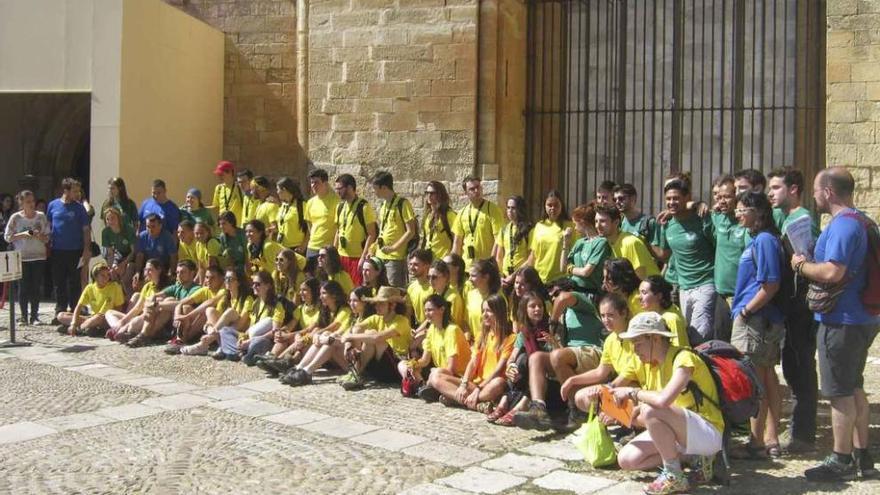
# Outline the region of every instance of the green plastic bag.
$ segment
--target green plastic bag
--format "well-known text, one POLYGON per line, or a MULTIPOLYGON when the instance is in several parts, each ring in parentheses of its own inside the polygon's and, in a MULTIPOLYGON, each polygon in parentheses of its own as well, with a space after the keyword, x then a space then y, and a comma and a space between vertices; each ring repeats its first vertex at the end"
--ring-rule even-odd
POLYGON ((590 409, 588 421, 575 432, 573 439, 573 443, 583 455, 586 462, 595 468, 608 466, 616 463, 617 452, 613 441, 605 426, 595 414, 595 405, 590 409))

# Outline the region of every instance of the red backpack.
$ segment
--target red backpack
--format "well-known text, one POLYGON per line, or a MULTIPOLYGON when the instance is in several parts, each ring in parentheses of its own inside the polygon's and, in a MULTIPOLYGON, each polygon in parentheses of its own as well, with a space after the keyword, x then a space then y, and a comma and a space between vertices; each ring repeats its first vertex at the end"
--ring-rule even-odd
POLYGON ((866 311, 871 315, 876 316, 880 315, 880 232, 876 223, 863 213, 858 211, 850 212, 843 214, 847 217, 854 218, 858 220, 867 233, 867 246, 865 264, 864 268, 866 273, 866 282, 861 294, 861 301, 866 311))
POLYGON ((760 402, 765 392, 759 380, 753 363, 732 345, 721 340, 711 340, 701 344, 692 350, 683 348, 678 351, 686 350, 699 356, 707 366, 715 382, 721 404, 713 402, 692 380, 688 384, 686 390, 693 394, 698 409, 704 399, 719 408, 727 425, 744 423, 753 417, 757 417, 760 402))

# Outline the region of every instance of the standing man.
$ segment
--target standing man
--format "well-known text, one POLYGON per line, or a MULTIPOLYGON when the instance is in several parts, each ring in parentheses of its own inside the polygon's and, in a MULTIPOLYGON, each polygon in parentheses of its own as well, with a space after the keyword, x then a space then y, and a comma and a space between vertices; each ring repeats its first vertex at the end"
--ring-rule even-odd
POLYGON ((481 180, 474 176, 468 176, 463 180, 462 185, 468 200, 469 204, 460 210, 452 227, 454 236, 453 245, 453 252, 462 256, 465 262, 465 271, 467 272, 475 260, 490 258, 495 241, 504 224, 504 217, 498 205, 483 198, 481 180))
POLYGON ((304 219, 310 226, 309 239, 306 252, 307 262, 307 271, 312 271, 316 265, 319 250, 333 244, 337 231, 335 212, 341 199, 330 189, 327 172, 322 169, 316 169, 309 173, 308 178, 313 195, 306 203, 304 209, 304 219))
POLYGON ((273 239, 277 229, 275 223, 278 215, 279 205, 277 198, 272 195, 272 184, 268 178, 264 176, 255 176, 252 182, 252 201, 257 202, 254 218, 263 222, 272 233, 273 239))
POLYGON ((235 170, 232 162, 226 161, 220 161, 214 169, 214 174, 220 179, 220 183, 215 186, 211 208, 216 208, 218 216, 227 211, 231 211, 241 223, 238 225, 243 225, 242 218, 242 211, 244 200, 244 195, 236 180, 235 170))
POLYGON ((725 174, 715 180, 713 188, 715 203, 711 212, 711 217, 715 234, 714 279, 715 288, 717 295, 714 329, 714 338, 730 342, 732 328, 731 304, 735 291, 740 258, 749 240, 748 230, 740 225, 735 216, 736 194, 735 180, 732 176, 725 174))
POLYGON ((596 229, 599 235, 606 239, 615 258, 624 258, 629 260, 640 279, 644 279, 649 276, 661 273, 647 245, 637 236, 620 230, 620 211, 613 206, 600 207, 596 206, 596 229))
MULTIPOLYGON (((816 335, 818 325, 805 302, 808 283, 802 276, 795 275, 797 292, 787 306, 786 313, 784 346, 782 352, 782 364, 783 374, 792 394, 793 409, 789 428, 780 438, 780 445, 785 452, 794 453, 812 451, 815 447, 818 386, 815 357, 817 344, 816 335)), ((792 221, 803 216, 811 216, 809 210, 803 207, 801 201, 804 182, 803 173, 791 167, 785 167, 768 173, 769 185, 768 197, 773 207, 774 220, 783 237, 783 247, 789 255, 794 253, 784 231, 792 221)), ((811 222, 814 244, 820 233, 814 218, 811 222)))
POLYGON ((360 286, 362 282, 362 265, 377 237, 377 224, 375 210, 366 200, 358 197, 356 189, 356 182, 353 176, 349 174, 342 174, 335 179, 334 190, 341 200, 336 209, 335 220, 338 228, 334 243, 339 253, 343 269, 350 275, 355 286, 360 286))
POLYGON ((393 177, 389 172, 379 171, 372 177, 371 184, 377 197, 384 201, 379 211, 380 220, 376 256, 383 261, 389 283, 393 286, 404 290, 407 286, 407 269, 406 262, 407 248, 409 241, 415 237, 417 230, 417 223, 414 211, 410 202, 405 198, 397 196, 393 188, 393 177))
MULTIPOLYGON (((46 214, 51 230, 51 245, 50 266, 56 294, 56 304, 54 314, 73 310, 79 299, 81 292, 80 266, 87 266, 91 257, 91 242, 90 219, 83 205, 75 200, 80 194, 80 183, 71 177, 62 180, 62 196, 50 202, 47 208, 46 214)), ((57 318, 51 323, 57 325, 57 318)))
POLYGON ((145 230, 146 224, 146 218, 151 214, 157 215, 161 221, 163 228, 173 236, 176 234, 177 228, 180 221, 180 210, 176 204, 167 197, 166 183, 160 179, 154 179, 151 190, 151 197, 145 200, 142 204, 139 213, 140 221, 139 225, 141 233, 145 230))
POLYGON ((614 207, 614 199, 613 201, 614 189, 618 186, 614 181, 606 180, 599 184, 595 194, 595 201, 597 206, 610 207, 614 207))
POLYGON ((806 470, 805 475, 809 481, 841 481, 853 479, 857 474, 863 477, 871 477, 877 474, 868 450, 869 416, 869 405, 864 389, 864 370, 868 352, 877 333, 877 318, 868 313, 861 301, 860 293, 866 284, 866 256, 868 249, 868 235, 863 214, 853 207, 854 178, 844 167, 832 167, 821 171, 815 178, 813 195, 817 211, 830 214, 832 219, 817 240, 814 252, 814 262, 801 253, 792 257, 791 263, 795 273, 829 291, 842 290, 832 308, 828 312, 814 314, 819 324, 817 335, 821 393, 830 400, 834 451, 817 466, 806 470))
POLYGON ((252 181, 254 177, 253 173, 248 169, 240 170, 236 175, 236 183, 243 195, 242 208, 242 215, 241 224, 245 225, 251 220, 255 219, 257 210, 261 203, 260 199, 256 197, 252 181))
POLYGON ((747 191, 763 193, 766 186, 766 178, 759 170, 753 169, 743 169, 734 173, 734 181, 737 195, 747 191))
POLYGON ((613 195, 614 204, 621 213, 621 221, 620 230, 638 236, 647 245, 653 238, 657 223, 654 217, 642 212, 636 205, 638 198, 636 188, 631 184, 622 184, 614 188, 613 195))
POLYGON ((668 182, 664 187, 666 205, 671 217, 659 232, 657 246, 652 246, 657 257, 664 261, 674 256, 680 295, 682 314, 699 335, 689 335, 694 346, 713 337, 716 299, 714 280, 715 234, 713 225, 710 217, 702 217, 686 206, 691 199, 690 186, 682 179, 675 179, 668 182))

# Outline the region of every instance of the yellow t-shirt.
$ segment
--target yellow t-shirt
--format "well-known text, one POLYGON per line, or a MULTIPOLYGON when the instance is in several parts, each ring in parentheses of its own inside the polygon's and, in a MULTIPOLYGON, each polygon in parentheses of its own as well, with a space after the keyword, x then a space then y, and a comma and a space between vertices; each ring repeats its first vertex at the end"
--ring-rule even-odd
POLYGON ((254 297, 249 295, 242 299, 231 300, 231 304, 227 306, 226 297, 220 299, 217 305, 216 309, 221 313, 230 308, 234 309, 240 316, 250 314, 253 308, 254 302, 254 297))
POLYGON ((477 288, 469 287, 465 293, 464 299, 467 324, 474 342, 478 341, 482 332, 482 305, 484 301, 489 295, 483 296, 477 288))
MULTIPOLYGON (((277 270, 271 273, 275 286, 276 292, 280 297, 284 297, 290 301, 297 301, 299 289, 305 279, 305 275, 300 266, 300 269, 297 273, 295 282, 294 280, 292 285, 287 276, 279 271, 277 270)), ((297 262, 298 264, 300 255, 297 254, 297 262)), ((303 267, 305 263, 305 258, 303 257, 303 267)))
POLYGON ((181 261, 186 260, 190 260, 198 266, 199 265, 198 254, 198 247, 199 243, 194 238, 190 243, 186 243, 182 241, 179 242, 178 247, 178 260, 181 261))
POLYGON ((466 338, 460 327, 452 323, 444 329, 440 329, 433 325, 429 325, 422 347, 425 353, 430 355, 434 367, 447 369, 450 357, 455 357, 455 366, 453 372, 456 376, 462 376, 470 359, 470 348, 466 338))
POLYGON ((485 346, 482 350, 478 348, 478 340, 474 345, 471 352, 476 358, 476 367, 471 381, 475 384, 479 384, 490 379, 497 368, 500 362, 506 362, 511 355, 516 338, 516 334, 510 333, 501 344, 500 352, 496 352, 496 348, 497 340, 493 331, 486 339, 485 346))
POLYGON ((703 399, 701 407, 697 408, 693 394, 686 390, 679 395, 673 403, 677 406, 695 412, 712 424, 720 433, 724 431, 724 422, 721 412, 712 402, 719 404, 719 397, 715 383, 705 363, 694 352, 671 346, 662 365, 654 366, 640 362, 636 365, 629 368, 621 374, 626 379, 638 382, 643 389, 650 391, 661 391, 670 380, 675 369, 682 367, 688 367, 694 370, 691 379, 709 400, 703 399))
POLYGON ((437 219, 432 221, 432 216, 430 211, 426 212, 422 221, 420 233, 424 248, 431 251, 435 260, 441 259, 452 251, 454 237, 454 233, 452 229, 458 214, 450 208, 447 212, 446 216, 449 227, 449 231, 445 231, 442 219, 438 217, 437 219))
POLYGON ((306 203, 304 207, 304 213, 305 219, 310 225, 310 236, 307 248, 317 250, 324 247, 332 245, 336 233, 337 227, 335 215, 336 208, 340 201, 339 197, 333 192, 326 194, 323 198, 316 195, 310 198, 306 203))
POLYGON ((455 324, 461 328, 464 328, 467 323, 467 314, 465 310, 465 306, 463 297, 455 289, 450 286, 446 290, 443 296, 450 309, 450 320, 455 324))
POLYGON ((211 290, 211 288, 207 286, 203 286, 195 291, 195 292, 188 297, 194 305, 199 305, 211 299, 219 294, 224 293, 226 289, 222 288, 216 291, 211 290))
POLYGON ((354 284, 348 272, 342 270, 328 277, 329 280, 336 281, 341 287, 344 293, 349 294, 354 288, 354 284))
MULTIPOLYGON (((383 201, 379 214, 381 220, 380 227, 379 238, 383 246, 391 246, 406 233, 406 223, 416 218, 411 203, 406 199, 396 195, 389 201, 383 201)), ((382 252, 377 243, 376 254, 377 257, 384 260, 402 260, 406 259, 407 249, 406 243, 393 252, 389 254, 382 252)))
POLYGON ((417 280, 413 280, 407 287, 407 295, 408 303, 412 308, 415 321, 419 324, 425 320, 424 307, 425 300, 434 293, 434 292, 429 282, 425 282, 423 283, 417 280))
POLYGON ((256 208, 254 215, 254 218, 264 223, 267 228, 277 220, 279 208, 279 204, 271 201, 262 201, 256 208))
POLYGON ((231 211, 235 216, 237 222, 237 226, 241 227, 244 223, 242 221, 242 211, 244 195, 238 185, 234 183, 232 186, 228 186, 224 183, 220 183, 215 186, 212 205, 218 209, 218 216, 226 211, 231 211))
POLYGON ((250 195, 245 194, 243 198, 242 217, 241 224, 244 225, 250 221, 257 218, 256 213, 262 201, 250 195))
POLYGON ((481 204, 476 207, 470 203, 460 210, 453 225, 453 233, 462 239, 462 256, 465 262, 465 269, 468 270, 474 260, 487 258, 491 256, 495 240, 502 228, 504 221, 501 209, 494 203, 484 199, 481 204))
POLYGON ((560 261, 562 249, 562 234, 565 229, 571 228, 573 232, 572 241, 576 240, 580 237, 574 229, 573 221, 565 221, 560 225, 549 220, 543 220, 535 224, 530 236, 529 248, 535 257, 535 268, 543 282, 548 283, 566 275, 560 268, 560 261))
POLYGON ((610 365, 614 370, 616 374, 620 374, 629 368, 634 367, 640 363, 639 359, 633 350, 633 346, 631 340, 623 340, 619 339, 617 333, 612 332, 604 339, 602 354, 600 364, 610 365))
POLYGON ((621 231, 615 241, 610 246, 614 257, 619 258, 627 258, 632 264, 634 269, 637 270, 641 267, 645 267, 645 276, 658 275, 660 272, 654 259, 645 243, 638 237, 629 233, 621 231))
POLYGON ((398 333, 388 338, 387 342, 393 351, 399 358, 403 359, 408 356, 409 347, 412 339, 412 330, 408 319, 402 315, 394 315, 390 322, 386 321, 381 315, 373 315, 363 320, 359 325, 363 328, 380 333, 392 330, 398 333))
POLYGON ((340 308, 333 319, 333 323, 339 323, 339 327, 336 331, 342 331, 343 334, 347 333, 350 329, 352 322, 352 314, 351 309, 347 306, 343 306, 345 307, 340 308))
POLYGON ((282 326, 287 318, 287 313, 284 306, 280 301, 275 303, 274 307, 266 305, 263 301, 258 299, 253 304, 252 310, 253 316, 253 322, 256 323, 262 319, 270 316, 274 325, 279 327, 282 326))
POLYGON ((630 318, 644 311, 644 310, 641 306, 638 288, 629 296, 627 300, 630 313, 630 318))
POLYGON ((661 314, 661 318, 663 319, 670 331, 677 336, 671 339, 672 345, 678 347, 690 347, 687 331, 687 324, 679 308, 673 304, 670 308, 666 310, 661 314))
POLYGON ((504 256, 502 261, 501 272, 502 276, 507 276, 511 274, 521 267, 528 257, 531 241, 534 234, 534 229, 524 238, 519 241, 514 247, 513 242, 517 232, 515 224, 508 222, 501 230, 496 238, 496 243, 502 247, 504 256))
POLYGON ((79 305, 87 306, 93 314, 104 314, 109 310, 114 309, 124 304, 125 300, 121 285, 116 282, 110 282, 101 289, 96 283, 89 283, 83 291, 78 301, 79 305))
POLYGON ((210 259, 212 258, 219 259, 222 247, 216 238, 209 238, 207 242, 202 242, 196 241, 196 251, 197 263, 200 268, 207 268, 210 264, 210 259))
POLYGON ((320 308, 316 305, 304 305, 298 305, 294 313, 294 317, 296 320, 298 325, 298 329, 302 330, 317 323, 320 315, 320 308))
POLYGON ((280 244, 287 248, 293 249, 302 246, 306 233, 301 229, 299 211, 294 203, 282 203, 278 208, 276 219, 279 239, 280 244))
POLYGON ((266 271, 273 275, 276 270, 275 260, 278 254, 284 249, 280 244, 268 240, 264 242, 262 251, 258 258, 251 258, 250 251, 250 245, 248 246, 247 255, 247 261, 252 267, 253 273, 262 270, 266 271))
POLYGON ((145 300, 150 297, 156 294, 157 290, 156 283, 149 281, 145 283, 140 291, 140 300, 145 300))
POLYGON ((340 202, 336 210, 336 223, 338 227, 340 239, 338 249, 340 256, 354 258, 360 257, 363 252, 367 226, 376 223, 376 214, 369 202, 360 198, 356 198, 352 203, 344 201, 340 202), (358 219, 357 210, 360 202, 364 205, 360 206, 363 215, 364 225, 358 219))

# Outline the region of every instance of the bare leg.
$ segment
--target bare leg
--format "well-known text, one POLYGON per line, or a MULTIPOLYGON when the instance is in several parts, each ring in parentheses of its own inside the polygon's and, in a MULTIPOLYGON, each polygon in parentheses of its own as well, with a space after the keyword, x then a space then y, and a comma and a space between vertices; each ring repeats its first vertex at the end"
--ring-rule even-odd
POLYGON ((869 443, 869 421, 870 417, 869 402, 863 389, 857 389, 854 394, 855 407, 856 411, 855 425, 854 429, 853 442, 855 448, 864 449, 868 447, 869 443))
POLYGON ((856 400, 854 396, 846 396, 844 397, 835 397, 830 399, 832 412, 833 448, 834 452, 841 454, 851 454, 853 445, 853 439, 855 432, 855 424, 857 416, 856 400))
POLYGON ((550 354, 545 352, 534 352, 529 357, 529 383, 532 400, 538 400, 542 401, 545 399, 547 384, 546 373, 551 370, 550 354))

